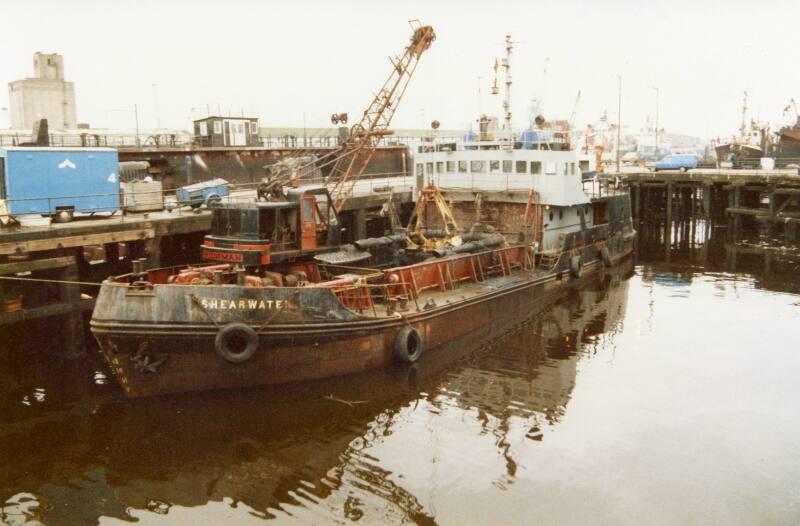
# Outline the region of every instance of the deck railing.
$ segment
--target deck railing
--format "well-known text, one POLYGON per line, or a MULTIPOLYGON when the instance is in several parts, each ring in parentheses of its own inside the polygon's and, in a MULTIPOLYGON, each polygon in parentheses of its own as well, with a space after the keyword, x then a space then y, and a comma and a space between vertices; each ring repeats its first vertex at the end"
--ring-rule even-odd
MULTIPOLYGON (((124 221, 125 214, 134 217, 139 214, 165 211, 179 214, 188 212, 192 204, 185 202, 178 202, 175 196, 176 189, 163 189, 159 190, 137 190, 133 195, 122 191, 109 193, 58 195, 21 198, 0 199, 0 219, 6 220, 11 216, 18 217, 56 214, 56 207, 72 207, 74 213, 89 214, 123 212, 119 220, 124 221), (36 211, 9 214, 13 204, 28 203, 36 206, 36 211), (86 201, 108 200, 110 198, 119 199, 113 204, 104 204, 100 206, 94 206, 86 201), (138 210, 154 203, 162 203, 160 208, 153 207, 149 210, 138 210)), ((403 172, 385 172, 362 176, 354 185, 352 197, 376 195, 386 195, 413 192, 415 188, 416 178, 403 172)), ((228 184, 229 194, 223 198, 223 202, 243 203, 256 201, 256 189, 260 183, 228 184)), ((324 185, 324 179, 300 179, 300 185, 324 185)), ((195 207, 201 206, 202 202, 194 202, 195 207)))

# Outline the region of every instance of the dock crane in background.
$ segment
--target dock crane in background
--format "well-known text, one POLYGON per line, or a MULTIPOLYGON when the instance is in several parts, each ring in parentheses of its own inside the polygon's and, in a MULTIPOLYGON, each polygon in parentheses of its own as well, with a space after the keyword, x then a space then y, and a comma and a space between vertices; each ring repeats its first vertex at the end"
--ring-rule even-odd
POLYGON ((581 90, 578 90, 577 94, 570 117, 568 123, 571 130, 574 126, 575 121, 581 97, 581 90))
POLYGON ((798 108, 794 98, 791 98, 789 102, 783 111, 783 115, 785 116, 789 114, 792 109, 794 112, 795 118, 800 123, 800 112, 798 112, 798 108))
MULTIPOLYGON (((423 53, 430 47, 436 36, 432 26, 424 26, 417 20, 410 21, 413 32, 409 43, 401 54, 390 59, 392 70, 381 88, 365 111, 360 121, 352 125, 348 135, 339 148, 317 159, 314 163, 318 168, 332 166, 329 173, 323 181, 333 200, 334 207, 338 213, 352 193, 356 182, 363 174, 379 143, 381 138, 393 133, 389 126, 423 53)), ((267 196, 292 182, 294 174, 289 172, 273 178, 259 187, 259 197, 267 196)), ((334 114, 331 119, 334 124, 347 122, 347 114, 334 114)), ((299 173, 305 166, 296 169, 299 173)))

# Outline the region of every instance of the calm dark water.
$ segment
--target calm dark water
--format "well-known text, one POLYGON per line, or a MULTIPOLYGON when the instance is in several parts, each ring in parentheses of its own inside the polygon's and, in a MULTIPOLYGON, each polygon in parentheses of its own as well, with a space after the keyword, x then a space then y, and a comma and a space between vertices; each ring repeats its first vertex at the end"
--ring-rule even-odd
POLYGON ((197 524, 328 523, 511 524, 799 524, 800 513, 800 255, 765 243, 736 247, 725 242, 724 231, 706 233, 701 227, 673 240, 669 248, 654 232, 643 236, 636 264, 599 278, 498 340, 454 346, 428 356, 412 370, 401 369, 319 383, 269 389, 127 401, 97 358, 61 363, 28 335, 6 336, 0 370, 0 524, 197 524))

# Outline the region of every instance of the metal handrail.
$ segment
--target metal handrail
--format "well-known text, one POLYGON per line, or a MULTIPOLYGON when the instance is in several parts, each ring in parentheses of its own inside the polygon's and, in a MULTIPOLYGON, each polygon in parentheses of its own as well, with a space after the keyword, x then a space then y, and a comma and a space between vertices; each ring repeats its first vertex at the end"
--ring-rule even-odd
MULTIPOLYGON (((64 195, 16 198, 0 200, 7 205, 14 203, 47 201, 47 211, 54 211, 54 201, 59 206, 73 206, 68 203, 58 203, 65 201, 76 201, 94 198, 113 197, 120 197, 120 202, 116 209, 125 213, 143 213, 178 210, 191 205, 177 200, 173 203, 166 202, 163 209, 139 212, 135 210, 139 204, 126 204, 125 194, 121 192, 76 195, 64 195)), ((375 174, 368 174, 358 181, 356 189, 373 193, 381 193, 382 187, 390 187, 392 192, 401 191, 413 191, 416 179, 412 176, 404 172, 386 172, 375 174)), ((229 195, 223 198, 227 202, 240 202, 253 201, 255 195, 232 195, 236 192, 247 191, 253 192, 261 182, 255 183, 229 183, 229 195)), ((163 189, 157 190, 137 191, 135 195, 139 197, 158 195, 167 202, 167 197, 174 196, 177 189, 163 189)), ((95 207, 83 207, 75 206, 75 212, 82 213, 90 213, 110 212, 109 206, 95 207)), ((2 214, 0 217, 41 215, 41 212, 24 212, 13 214, 2 214)), ((301 184, 324 184, 324 178, 316 179, 300 179, 301 184)))
MULTIPOLYGON (((383 283, 373 284, 365 282, 355 284, 339 288, 334 291, 337 296, 342 293, 353 291, 362 291, 365 289, 368 291, 370 302, 377 318, 373 298, 379 298, 385 301, 389 299, 390 295, 390 287, 402 287, 404 296, 408 299, 413 300, 418 312, 420 310, 417 298, 417 294, 412 294, 408 292, 413 289, 413 285, 405 281, 396 283, 383 283), (374 288, 384 293, 376 296, 373 292, 374 288)), ((363 299, 359 295, 358 300, 363 299)))

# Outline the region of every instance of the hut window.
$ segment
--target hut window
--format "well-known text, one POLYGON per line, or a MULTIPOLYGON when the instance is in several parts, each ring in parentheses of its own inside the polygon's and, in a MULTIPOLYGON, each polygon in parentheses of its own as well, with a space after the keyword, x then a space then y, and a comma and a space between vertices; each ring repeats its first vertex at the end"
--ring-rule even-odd
POLYGON ((516 173, 526 173, 527 171, 527 162, 525 161, 516 161, 516 173))
POLYGON ((426 162, 426 174, 431 175, 433 174, 433 164, 432 162, 428 162, 427 164, 426 162))
POLYGON ((541 174, 542 172, 542 165, 540 161, 533 161, 530 163, 531 173, 532 174, 541 174))
POLYGON ((512 168, 513 164, 511 160, 504 160, 503 162, 502 160, 503 172, 506 173, 512 173, 512 168))
POLYGON ((202 136, 207 136, 208 134, 207 123, 205 122, 200 122, 199 125, 199 135, 202 136))
POLYGON ((453 161, 447 161, 446 164, 446 172, 449 173, 455 173, 455 162, 453 161))
POLYGON ((496 160, 489 161, 490 165, 489 164, 489 169, 490 173, 496 173, 500 171, 500 162, 496 160))
POLYGON ((258 126, 257 122, 253 121, 252 120, 250 124, 251 130, 251 134, 258 134, 258 126))
POLYGON ((436 162, 436 173, 439 174, 444 173, 444 162, 436 162))
POLYGON ((461 173, 467 173, 467 161, 458 161, 458 172, 461 173))
POLYGON ((416 166, 416 175, 420 176, 424 175, 424 167, 422 163, 417 163, 416 166))
POLYGON ((554 175, 557 173, 557 169, 556 164, 555 162, 550 161, 545 163, 545 173, 550 175, 554 175))
POLYGON ((214 121, 214 127, 213 127, 215 135, 216 134, 221 134, 222 132, 222 125, 221 121, 214 121))

